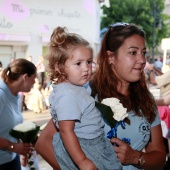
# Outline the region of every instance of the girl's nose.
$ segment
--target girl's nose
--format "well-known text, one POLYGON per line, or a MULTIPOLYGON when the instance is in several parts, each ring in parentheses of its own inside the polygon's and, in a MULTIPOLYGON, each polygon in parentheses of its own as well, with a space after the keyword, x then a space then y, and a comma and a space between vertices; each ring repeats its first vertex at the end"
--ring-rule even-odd
POLYGON ((84 64, 84 69, 87 70, 89 69, 90 65, 87 63, 84 64))

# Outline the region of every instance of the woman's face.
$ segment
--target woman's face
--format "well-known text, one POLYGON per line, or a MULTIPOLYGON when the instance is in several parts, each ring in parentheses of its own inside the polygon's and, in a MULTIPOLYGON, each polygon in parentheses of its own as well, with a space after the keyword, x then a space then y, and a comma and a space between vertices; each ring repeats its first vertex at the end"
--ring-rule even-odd
POLYGON ((146 52, 145 39, 142 37, 138 35, 133 35, 125 40, 122 46, 119 48, 117 53, 112 55, 113 57, 109 57, 110 63, 112 63, 112 68, 114 72, 121 81, 123 83, 129 83, 138 81, 141 77, 141 74, 145 66, 146 62, 145 54, 146 52), (117 56, 113 56, 113 55, 115 55, 117 56))
POLYGON ((25 92, 29 92, 33 86, 35 82, 36 74, 34 74, 29 77, 26 75, 24 75, 24 81, 23 86, 22 89, 23 87, 22 91, 25 92))

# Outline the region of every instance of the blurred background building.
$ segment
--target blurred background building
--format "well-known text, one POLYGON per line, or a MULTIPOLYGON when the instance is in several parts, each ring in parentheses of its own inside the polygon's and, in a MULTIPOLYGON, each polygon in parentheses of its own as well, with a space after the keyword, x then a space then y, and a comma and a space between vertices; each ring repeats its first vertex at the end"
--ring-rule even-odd
MULTIPOLYGON (((110 0, 45 0, 38 1, 32 0, 0 0, 0 60, 3 64, 3 69, 9 63, 11 58, 15 59, 18 58, 26 58, 33 61, 35 63, 37 63, 39 57, 46 54, 47 45, 50 39, 50 36, 55 27, 60 26, 66 26, 70 32, 74 32, 80 34, 90 42, 94 50, 94 55, 96 55, 100 47, 100 43, 101 39, 100 34, 102 31, 100 26, 101 22, 101 7, 104 3, 108 8, 110 5, 110 0)), ((165 0, 165 8, 164 13, 170 15, 170 0, 165 0)), ((168 53, 169 55, 169 49, 165 51, 160 45, 159 49, 160 55, 168 53)), ((164 38, 170 38, 169 36, 164 38)), ((165 44, 168 45, 164 40, 165 44)), ((107 30, 103 30, 104 32, 107 30)))
POLYGON ((45 0, 38 1, 32 0, 0 0, 0 60, 3 64, 3 69, 10 62, 10 58, 27 58, 32 59, 35 64, 37 61, 39 56, 45 55, 46 51, 46 47, 50 39, 50 36, 54 28, 58 26, 66 26, 70 32, 74 32, 80 34, 89 41, 92 45, 96 54, 98 51, 100 44, 100 4, 103 0, 45 0))

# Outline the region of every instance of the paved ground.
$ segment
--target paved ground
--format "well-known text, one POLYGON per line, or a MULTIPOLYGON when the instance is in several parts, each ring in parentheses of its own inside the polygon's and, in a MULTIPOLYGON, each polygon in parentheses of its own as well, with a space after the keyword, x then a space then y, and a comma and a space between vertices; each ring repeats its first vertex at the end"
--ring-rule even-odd
MULTIPOLYGON (((27 120, 32 121, 37 123, 37 125, 41 125, 40 126, 48 122, 48 121, 51 117, 50 112, 49 114, 49 110, 46 110, 41 113, 37 114, 32 111, 28 110, 29 111, 24 111, 23 114, 24 120, 27 120)), ((38 156, 39 167, 40 169, 38 170, 53 170, 51 166, 39 155, 38 156)))

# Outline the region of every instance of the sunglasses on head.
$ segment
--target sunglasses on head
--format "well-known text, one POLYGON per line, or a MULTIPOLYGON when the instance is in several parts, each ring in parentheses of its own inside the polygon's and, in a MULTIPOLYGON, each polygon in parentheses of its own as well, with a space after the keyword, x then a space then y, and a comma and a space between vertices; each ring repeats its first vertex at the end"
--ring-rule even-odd
POLYGON ((110 27, 125 26, 128 26, 130 24, 128 23, 121 22, 117 22, 115 23, 110 25, 110 27))
POLYGON ((128 27, 129 23, 120 22, 116 22, 116 23, 110 25, 108 31, 107 38, 110 34, 110 30, 113 28, 118 29, 124 29, 127 25, 128 27), (116 28, 117 27, 119 28, 116 28))
MULTIPOLYGON (((110 25, 109 30, 109 32, 111 28, 120 27, 118 28, 122 27, 124 30, 125 27, 131 25, 128 23, 121 22, 117 22, 115 23, 110 25)), ((145 34, 144 30, 141 29, 141 31, 145 34)))

